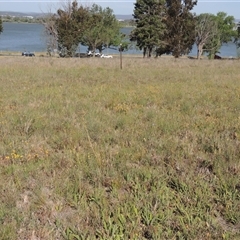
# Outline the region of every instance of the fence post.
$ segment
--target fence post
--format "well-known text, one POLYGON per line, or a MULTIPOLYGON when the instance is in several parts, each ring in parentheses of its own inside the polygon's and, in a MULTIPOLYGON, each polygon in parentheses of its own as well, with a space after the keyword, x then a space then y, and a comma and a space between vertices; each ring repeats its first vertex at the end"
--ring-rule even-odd
POLYGON ((121 43, 119 47, 120 57, 120 69, 122 69, 122 52, 123 48, 122 50, 122 45, 121 43))

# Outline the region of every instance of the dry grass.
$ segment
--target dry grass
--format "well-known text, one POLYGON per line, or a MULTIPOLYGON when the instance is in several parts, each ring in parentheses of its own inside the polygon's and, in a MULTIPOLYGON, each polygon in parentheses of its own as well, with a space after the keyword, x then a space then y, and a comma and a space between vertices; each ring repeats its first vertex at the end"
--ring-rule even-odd
POLYGON ((162 58, 157 59, 123 58, 123 70, 119 70, 119 58, 109 59, 79 59, 0 57, 0 188, 0 239, 181 239, 239 239, 240 209, 240 184, 239 180, 240 166, 240 78, 239 61, 217 61, 162 58))

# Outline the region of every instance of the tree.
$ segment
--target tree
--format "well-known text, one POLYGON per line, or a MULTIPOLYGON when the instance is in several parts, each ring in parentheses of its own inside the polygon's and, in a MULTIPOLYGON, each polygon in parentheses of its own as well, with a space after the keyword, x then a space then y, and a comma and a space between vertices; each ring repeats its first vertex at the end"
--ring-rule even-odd
POLYGON ((238 31, 234 30, 234 26, 235 28, 234 17, 232 16, 227 16, 227 14, 223 12, 219 12, 215 17, 214 15, 214 19, 217 25, 218 33, 219 34, 214 35, 214 39, 213 37, 212 40, 205 45, 206 50, 203 52, 207 52, 210 59, 213 59, 214 57, 221 47, 223 43, 227 43, 231 41, 236 37, 238 31))
POLYGON ((237 57, 240 58, 240 21, 237 25, 237 36, 235 37, 235 41, 234 41, 236 45, 237 49, 237 57))
POLYGON ((197 18, 195 30, 195 42, 197 46, 198 51, 197 52, 197 57, 199 60, 203 53, 203 51, 205 51, 208 49, 204 49, 205 44, 206 45, 209 45, 218 34, 218 28, 217 23, 214 18, 214 16, 213 14, 203 13, 205 14, 200 14, 197 18))
POLYGON ((195 41, 195 23, 196 17, 191 11, 196 4, 197 4, 197 0, 166 0, 166 18, 163 18, 167 28, 166 34, 165 32, 164 36, 164 42, 168 44, 166 44, 166 52, 171 52, 174 57, 177 58, 183 54, 189 53, 195 41))
POLYGON ((69 57, 74 55, 79 44, 81 43, 86 46, 95 53, 96 48, 101 52, 103 48, 107 46, 119 44, 122 39, 120 32, 120 25, 116 18, 113 14, 113 10, 109 8, 104 9, 100 6, 93 4, 91 8, 87 8, 82 6, 79 6, 76 0, 71 3, 67 2, 61 9, 58 9, 57 14, 52 14, 44 20, 45 32, 47 36, 47 42, 49 53, 56 49, 56 44, 60 52, 60 56, 69 56, 69 57))
POLYGON ((104 48, 108 48, 111 46, 119 46, 119 44, 123 41, 124 35, 120 33, 120 30, 121 26, 119 22, 116 18, 114 14, 113 15, 113 10, 109 8, 105 8, 107 9, 103 9, 102 14, 102 22, 101 20, 102 27, 101 36, 102 40, 102 44, 99 44, 97 47, 100 53, 103 49, 104 48))
POLYGON ((58 34, 57 30, 56 21, 55 19, 56 15, 49 14, 49 15, 42 19, 41 22, 44 26, 44 31, 46 39, 47 49, 47 51, 50 56, 54 55, 55 51, 58 47, 58 34))
POLYGON ((72 56, 74 55, 83 35, 84 32, 86 28, 86 23, 88 20, 88 9, 83 7, 83 6, 78 7, 78 4, 76 0, 72 2, 72 6, 69 2, 62 11, 62 9, 58 9, 57 14, 54 19, 55 19, 56 28, 58 37, 58 47, 63 56, 72 56))
POLYGON ((163 44, 162 37, 166 29, 162 19, 165 17, 165 0, 137 0, 135 4, 133 17, 135 18, 136 28, 131 32, 130 36, 130 40, 136 42, 136 46, 143 50, 143 57, 148 56, 146 57, 151 57, 152 52, 154 48, 163 44))
POLYGON ((85 31, 81 40, 81 43, 86 46, 95 54, 96 49, 98 49, 100 53, 101 53, 104 48, 109 46, 111 45, 115 45, 120 43, 121 36, 120 33, 120 25, 116 18, 113 14, 113 10, 109 8, 104 9, 100 6, 95 4, 93 4, 91 9, 90 9, 88 15, 89 13, 87 24, 86 22, 87 27, 85 31))
POLYGON ((0 33, 4 32, 3 31, 3 26, 1 16, 0 18, 0 33))

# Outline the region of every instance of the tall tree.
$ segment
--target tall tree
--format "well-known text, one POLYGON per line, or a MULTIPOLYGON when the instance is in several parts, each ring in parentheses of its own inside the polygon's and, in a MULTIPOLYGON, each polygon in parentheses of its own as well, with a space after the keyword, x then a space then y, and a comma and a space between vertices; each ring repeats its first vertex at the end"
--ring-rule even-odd
POLYGON ((205 14, 200 14, 197 18, 195 30, 195 42, 197 46, 198 51, 197 52, 197 57, 199 60, 202 55, 204 50, 206 51, 207 49, 203 48, 206 46, 204 45, 209 45, 219 33, 217 23, 214 18, 214 16, 213 14, 203 13, 205 14))
POLYGON ((102 44, 97 45, 97 49, 101 52, 103 48, 107 48, 110 46, 119 46, 119 45, 123 40, 124 36, 120 32, 121 25, 120 24, 116 17, 113 13, 113 10, 107 7, 106 9, 103 9, 102 14, 102 18, 101 22, 102 26, 101 36, 102 40, 102 44))
POLYGON ((0 34, 3 30, 3 26, 1 16, 0 19, 0 34))
POLYGON ((87 27, 85 31, 81 40, 81 43, 89 47, 89 48, 94 54, 97 48, 101 54, 103 48, 107 47, 111 45, 115 45, 121 43, 118 41, 121 37, 120 32, 120 25, 115 16, 112 9, 108 8, 103 9, 100 5, 93 4, 89 11, 89 15, 87 23, 86 22, 87 27))
POLYGON ((223 12, 219 12, 214 18, 215 21, 217 25, 218 30, 218 34, 216 34, 212 40, 205 45, 205 48, 208 49, 204 51, 207 52, 210 59, 213 59, 216 53, 218 53, 223 43, 227 43, 231 41, 236 37, 238 31, 234 30, 234 26, 235 28, 234 18, 233 16, 229 16, 225 13, 223 12))
POLYGON ((41 22, 44 26, 44 31, 47 47, 47 51, 50 56, 54 55, 55 51, 58 47, 58 35, 55 18, 56 15, 52 14, 49 14, 49 15, 42 19, 41 18, 41 22))
POLYGON ((237 25, 237 36, 235 38, 235 42, 237 49, 237 57, 240 58, 240 21, 237 25))
POLYGON ((161 39, 166 29, 162 19, 165 17, 165 0, 137 0, 135 4, 133 17, 135 18, 136 28, 131 32, 130 39, 131 41, 135 41, 137 46, 143 51, 143 57, 148 56, 146 57, 151 57, 152 52, 154 48, 162 44, 163 42, 161 39))
POLYGON ((171 52, 174 57, 177 58, 183 54, 185 54, 190 51, 195 41, 195 15, 191 11, 197 3, 197 0, 166 0, 166 17, 164 21, 167 27, 167 31, 164 36, 164 39, 167 44, 167 50, 171 52))
POLYGON ((80 43, 81 39, 86 28, 86 23, 88 20, 88 9, 83 7, 83 6, 78 7, 78 4, 76 0, 71 3, 70 2, 66 5, 64 9, 59 9, 55 18, 55 22, 57 31, 58 39, 58 45, 59 49, 63 54, 64 55, 69 56, 73 56, 75 53, 79 43, 80 43))

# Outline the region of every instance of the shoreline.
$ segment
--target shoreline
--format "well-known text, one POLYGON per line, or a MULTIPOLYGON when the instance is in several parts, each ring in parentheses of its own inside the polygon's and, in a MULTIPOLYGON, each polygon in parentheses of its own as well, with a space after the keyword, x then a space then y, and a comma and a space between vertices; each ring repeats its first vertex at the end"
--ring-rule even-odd
MULTIPOLYGON (((4 51, 0 50, 0 57, 23 57, 21 51, 4 51)), ((41 51, 32 52, 35 54, 35 57, 55 58, 61 58, 58 54, 55 56, 50 56, 46 53, 48 52, 41 51)), ((143 58, 143 55, 141 54, 123 54, 122 57, 125 58, 143 58)), ((194 60, 198 60, 196 55, 194 56, 184 55, 178 58, 179 59, 185 59, 194 60)), ((235 57, 231 56, 227 57, 223 56, 225 57, 221 57, 221 59, 211 59, 214 60, 240 60, 240 58, 235 57)), ((173 58, 175 58, 171 55, 163 55, 156 58, 154 55, 149 59, 173 58)), ((111 55, 115 58, 120 58, 119 52, 118 54, 108 54, 111 55)), ((202 56, 200 60, 211 60, 206 56, 202 56)), ((74 58, 89 58, 87 57, 71 57, 74 58)), ((146 59, 148 59, 147 56, 146 59)), ((97 58, 99 57, 94 57, 97 58)))

